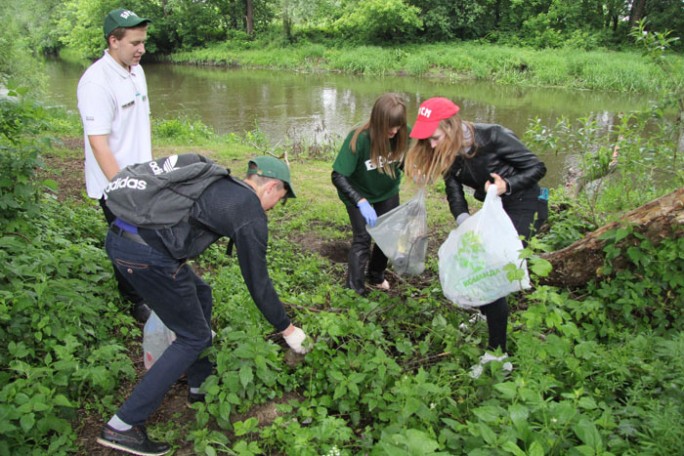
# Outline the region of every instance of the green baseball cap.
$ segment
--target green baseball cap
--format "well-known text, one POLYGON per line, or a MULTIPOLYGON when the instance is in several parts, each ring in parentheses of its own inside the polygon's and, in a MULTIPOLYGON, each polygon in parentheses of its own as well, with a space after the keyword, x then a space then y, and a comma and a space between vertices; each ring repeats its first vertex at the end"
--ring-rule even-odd
POLYGON ((287 190, 286 196, 289 198, 296 198, 291 182, 289 167, 283 161, 271 156, 260 156, 249 161, 247 173, 249 175, 256 175, 278 179, 285 183, 287 190))
POLYGON ((152 23, 150 19, 140 17, 135 13, 126 9, 120 8, 109 12, 105 18, 103 27, 105 38, 106 38, 117 28, 128 28, 135 27, 143 23, 152 23))

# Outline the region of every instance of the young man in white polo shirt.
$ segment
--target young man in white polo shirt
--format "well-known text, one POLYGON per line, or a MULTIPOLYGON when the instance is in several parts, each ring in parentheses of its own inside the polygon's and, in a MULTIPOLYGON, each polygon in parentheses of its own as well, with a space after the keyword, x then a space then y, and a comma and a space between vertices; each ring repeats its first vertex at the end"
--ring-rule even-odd
MULTIPOLYGON (((108 224, 112 223, 115 217, 107 207, 103 195, 103 190, 118 171, 128 165, 152 160, 150 110, 145 73, 139 64, 145 49, 149 19, 140 17, 133 12, 125 9, 117 9, 108 13, 104 21, 104 35, 108 45, 103 56, 89 67, 80 79, 77 90, 78 106, 84 127, 85 147, 85 177, 88 196, 99 200, 108 224)), ((132 314, 138 321, 145 322, 151 311, 126 280, 115 268, 115 273, 119 290, 123 297, 133 304, 132 314)))

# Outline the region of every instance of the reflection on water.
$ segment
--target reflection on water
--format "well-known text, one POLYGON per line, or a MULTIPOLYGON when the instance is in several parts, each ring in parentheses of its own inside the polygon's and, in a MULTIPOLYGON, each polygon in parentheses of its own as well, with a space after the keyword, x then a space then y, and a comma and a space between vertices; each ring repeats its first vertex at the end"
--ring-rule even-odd
MULTIPOLYGON (((475 82, 436 81, 405 77, 365 77, 324 73, 320 74, 215 68, 144 63, 153 115, 158 118, 186 117, 201 120, 221 133, 250 131, 258 126, 273 144, 285 144, 298 139, 307 143, 338 141, 353 127, 367 120, 374 100, 381 94, 388 91, 400 92, 406 96, 410 122, 414 119, 420 102, 432 96, 447 96, 461 106, 461 114, 465 120, 503 124, 522 137, 532 118, 539 117, 544 124, 553 124, 561 115, 569 118, 588 117, 596 118, 609 127, 618 112, 643 108, 649 103, 646 98, 621 94, 549 89, 522 88, 475 82)), ((52 101, 76 110, 76 85, 85 67, 51 59, 45 65, 50 78, 49 95, 52 101)), ((543 158, 550 172, 543 182, 551 187, 561 181, 565 158, 552 155, 543 158)))

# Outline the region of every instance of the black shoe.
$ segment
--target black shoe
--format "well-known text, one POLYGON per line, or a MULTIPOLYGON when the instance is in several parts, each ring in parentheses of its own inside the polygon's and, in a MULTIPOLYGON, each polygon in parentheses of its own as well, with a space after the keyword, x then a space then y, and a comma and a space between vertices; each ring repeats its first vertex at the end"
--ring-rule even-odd
POLYGON ((133 426, 129 431, 118 431, 106 424, 96 441, 103 446, 123 451, 132 454, 142 456, 160 456, 165 454, 172 448, 167 444, 150 440, 145 429, 142 425, 133 426))
POLYGON ((359 288, 355 286, 352 282, 348 275, 345 281, 345 287, 349 289, 354 290, 357 294, 361 296, 365 296, 367 293, 367 289, 366 291, 365 287, 359 288))
POLYGON ((133 304, 132 312, 132 316, 139 322, 144 324, 150 316, 152 310, 143 302, 133 304))
POLYGON ((195 393, 189 392, 187 398, 187 402, 188 406, 190 406, 196 403, 204 403, 205 401, 205 394, 201 393, 195 393))

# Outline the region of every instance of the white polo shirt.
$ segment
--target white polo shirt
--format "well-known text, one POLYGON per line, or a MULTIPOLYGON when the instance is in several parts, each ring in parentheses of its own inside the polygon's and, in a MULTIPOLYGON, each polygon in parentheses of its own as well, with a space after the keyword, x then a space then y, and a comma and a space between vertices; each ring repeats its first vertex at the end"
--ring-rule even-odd
POLYGON ((94 156, 88 139, 88 135, 109 135, 109 145, 120 168, 136 163, 152 160, 150 110, 145 73, 140 65, 133 66, 129 72, 112 58, 106 49, 103 57, 90 66, 80 79, 77 90, 78 106, 84 128, 85 150, 85 177, 87 193, 89 197, 98 199, 102 197, 104 189, 109 182, 102 171, 94 156))

